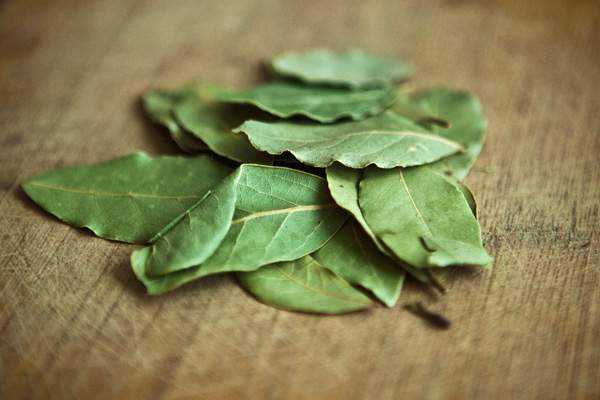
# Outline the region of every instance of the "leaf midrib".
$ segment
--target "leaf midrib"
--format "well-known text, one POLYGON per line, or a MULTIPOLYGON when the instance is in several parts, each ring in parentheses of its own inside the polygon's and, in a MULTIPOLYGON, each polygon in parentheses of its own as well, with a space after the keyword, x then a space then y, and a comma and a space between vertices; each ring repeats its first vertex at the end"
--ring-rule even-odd
POLYGON ((185 199, 197 199, 200 197, 196 195, 183 196, 151 194, 145 193, 128 192, 124 193, 92 190, 69 188, 64 186, 47 184, 39 182, 30 182, 25 185, 31 186, 35 186, 47 189, 71 193, 93 196, 116 197, 138 197, 162 199, 182 200, 185 199))
POLYGON ((406 192, 411 202, 411 203, 415 210, 419 219, 420 219, 432 237, 434 237, 434 235, 432 231, 425 220, 412 195, 405 180, 403 172, 401 168, 398 169, 399 172, 401 181, 406 192))
POLYGON ((309 205, 292 207, 281 209, 270 210, 266 211, 256 212, 237 219, 232 221, 232 224, 244 223, 249 220, 260 218, 273 215, 284 214, 289 214, 297 212, 306 211, 313 211, 330 208, 334 208, 336 204, 328 203, 329 204, 309 205))
MULTIPOLYGON (((373 130, 369 131, 364 131, 354 132, 347 134, 342 134, 336 137, 320 138, 312 140, 288 138, 281 138, 280 140, 288 142, 311 143, 322 143, 332 141, 354 136, 367 135, 386 135, 404 137, 409 136, 418 137, 440 142, 455 148, 460 151, 465 151, 464 147, 458 143, 440 136, 432 134, 409 131, 397 131, 393 130, 389 131, 381 130, 373 130)), ((272 136, 254 132, 250 135, 264 137, 272 139, 272 136)))

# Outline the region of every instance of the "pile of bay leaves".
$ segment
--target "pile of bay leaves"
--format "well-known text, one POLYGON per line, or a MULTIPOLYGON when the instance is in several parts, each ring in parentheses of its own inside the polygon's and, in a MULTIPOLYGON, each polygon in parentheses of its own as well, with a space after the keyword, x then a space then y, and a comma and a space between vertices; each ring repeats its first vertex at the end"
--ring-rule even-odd
POLYGON ((437 88, 409 93, 396 85, 410 76, 411 68, 402 61, 358 51, 333 52, 325 50, 284 53, 267 62, 275 80, 246 90, 231 90, 198 81, 173 90, 151 90, 143 95, 143 106, 149 118, 165 127, 181 149, 192 155, 151 157, 142 152, 94 165, 68 167, 37 175, 22 185, 31 200, 70 225, 88 228, 102 238, 147 245, 134 251, 130 259, 134 273, 152 295, 161 294, 208 275, 233 272, 242 286, 266 304, 289 310, 335 314, 365 309, 373 304, 373 297, 390 307, 396 303, 406 274, 424 283, 440 286, 434 271, 450 266, 489 266, 492 260, 483 247, 473 195, 462 182, 482 148, 485 126, 479 101, 468 92, 437 88))

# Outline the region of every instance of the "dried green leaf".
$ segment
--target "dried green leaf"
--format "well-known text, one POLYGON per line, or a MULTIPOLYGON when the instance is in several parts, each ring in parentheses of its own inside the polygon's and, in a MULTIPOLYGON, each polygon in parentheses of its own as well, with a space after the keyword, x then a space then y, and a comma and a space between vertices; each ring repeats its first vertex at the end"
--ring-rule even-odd
POLYGON ((243 287, 264 303, 279 308, 296 311, 329 314, 341 314, 366 309, 372 305, 371 300, 344 280, 323 266, 310 255, 299 259, 267 266, 252 272, 237 273, 238 278, 243 287))
POLYGON ((215 86, 204 83, 195 83, 193 91, 193 95, 187 96, 176 104, 174 111, 174 115, 178 124, 204 143, 214 152, 219 155, 241 163, 260 163, 269 164, 273 161, 271 156, 258 151, 252 147, 244 135, 232 132, 234 128, 255 115, 226 104, 219 103, 214 100, 214 93, 221 90, 215 86))
POLYGON ((327 167, 335 161, 352 168, 363 168, 373 163, 381 168, 388 168, 426 164, 463 150, 462 145, 432 133, 408 119, 401 117, 390 111, 386 112, 359 122, 346 122, 329 125, 285 121, 272 123, 253 121, 247 121, 235 131, 245 132, 255 147, 271 154, 280 154, 286 151, 291 152, 297 159, 306 164, 318 167, 327 167))
POLYGON ((435 115, 430 111, 413 101, 403 93, 398 93, 397 101, 392 105, 391 110, 401 116, 408 118, 425 127, 428 128, 432 125, 436 125, 443 128, 449 128, 451 123, 435 115))
POLYGON ((187 98, 195 96, 193 89, 188 86, 175 90, 150 90, 143 95, 142 100, 142 104, 146 113, 154 122, 167 128, 171 137, 181 149, 189 153, 195 153, 206 150, 207 146, 199 139, 193 136, 181 128, 179 124, 175 119, 173 112, 177 103, 183 101, 187 98))
MULTIPOLYGON (((479 226, 463 194, 458 187, 435 171, 426 167, 384 170, 373 168, 365 170, 359 189, 359 203, 365 219, 375 235, 400 259, 415 267, 421 268, 474 263, 473 249, 478 248, 481 254, 486 254, 482 245, 479 226), (447 255, 443 257, 432 256, 432 250, 441 250, 452 255, 452 259, 447 255), (426 243, 434 243, 434 248, 427 247, 426 243), (465 243, 462 247, 454 242, 465 243)), ((478 265, 486 265, 489 261, 483 262, 484 257, 480 257, 478 265)))
POLYGON ((396 94, 393 88, 379 88, 360 91, 353 91, 346 89, 326 87, 315 87, 286 82, 273 82, 250 89, 237 91, 232 90, 219 92, 216 96, 218 100, 229 103, 248 104, 258 107, 262 110, 282 118, 286 118, 294 116, 304 116, 316 121, 324 123, 333 122, 342 118, 350 118, 354 120, 360 120, 372 115, 378 114, 390 106, 395 100, 396 94))
POLYGON ((329 195, 325 181, 317 176, 286 168, 244 164, 228 177, 204 199, 196 204, 184 217, 150 247, 135 251, 132 256, 132 266, 137 276, 146 286, 150 294, 160 294, 195 279, 211 274, 232 271, 250 271, 275 262, 293 260, 313 252, 324 245, 344 223, 346 216, 335 204, 329 195))
POLYGON ((338 163, 336 163, 326 168, 326 172, 328 187, 333 198, 340 207, 350 212, 363 228, 368 235, 376 242, 377 240, 375 236, 371 231, 363 216, 359 206, 358 197, 358 187, 363 171, 345 167, 338 163))
POLYGON ((352 284, 360 285, 372 291, 374 295, 389 307, 394 306, 400 294, 405 275, 404 271, 391 259, 378 250, 373 242, 356 221, 352 220, 347 222, 341 230, 328 242, 323 247, 313 254, 313 258, 321 264, 352 284))
POLYGON ((144 153, 137 153, 109 161, 90 166, 73 166, 46 172, 31 178, 21 185, 31 199, 43 208, 69 224, 79 227, 87 227, 100 237, 120 241, 142 243, 147 242, 164 226, 206 195, 207 191, 232 172, 231 168, 205 154, 193 158, 165 156, 152 158, 144 153))
POLYGON ((458 181, 453 181, 463 194, 472 212, 476 219, 478 219, 478 211, 476 198, 468 186, 462 182, 458 181))
POLYGON ((481 245, 475 245, 461 241, 441 238, 423 237, 425 242, 425 246, 433 251, 428 258, 428 263, 435 266, 444 267, 452 265, 471 265, 488 266, 493 260, 481 245))
POLYGON ((396 81, 407 79, 412 73, 412 68, 404 61, 397 59, 372 55, 363 51, 357 50, 342 52, 334 52, 322 49, 301 52, 290 52, 281 54, 273 58, 270 63, 272 70, 281 76, 295 78, 311 84, 339 85, 354 88, 376 87, 387 86, 396 81))
POLYGON ((465 151, 443 159, 435 163, 430 167, 460 180, 464 179, 481 151, 485 135, 486 124, 480 103, 476 97, 468 92, 439 88, 421 91, 413 94, 409 97, 400 96, 393 109, 399 109, 403 107, 412 107, 420 110, 430 118, 447 121, 449 125, 448 129, 430 124, 431 131, 440 136, 459 143, 464 147, 465 151))
MULTIPOLYGON (((394 254, 388 250, 386 246, 374 234, 364 218, 362 211, 359 205, 359 184, 364 171, 348 168, 336 163, 326 168, 327 182, 331 195, 339 206, 351 213, 363 229, 364 233, 370 238, 372 242, 380 252, 388 256, 394 264, 400 267, 417 279, 424 283, 429 283, 429 276, 422 270, 400 262, 394 254)), ((383 297, 378 295, 379 298, 387 304, 383 297)), ((386 297, 388 302, 389 298, 386 297)))

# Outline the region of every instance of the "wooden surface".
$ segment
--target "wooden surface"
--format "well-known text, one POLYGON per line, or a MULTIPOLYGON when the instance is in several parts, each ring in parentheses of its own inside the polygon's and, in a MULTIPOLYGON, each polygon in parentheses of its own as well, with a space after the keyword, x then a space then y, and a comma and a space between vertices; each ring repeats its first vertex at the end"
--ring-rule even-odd
POLYGON ((0 398, 5 399, 402 399, 479 399, 502 398, 553 399, 600 399, 600 270, 599 244, 600 163, 600 7, 597 1, 313 1, 55 1, 5 1, 0 4, 0 357, 0 398), (245 85, 257 80, 259 60, 280 51, 316 46, 359 46, 375 52, 407 56, 418 69, 413 86, 444 85, 472 90, 481 97, 490 123, 487 145, 468 181, 478 198, 485 243, 496 259, 493 272, 453 273, 447 283, 450 293, 436 302, 414 284, 408 284, 397 307, 338 317, 311 316, 280 311, 258 303, 226 276, 209 278, 162 297, 148 298, 128 267, 129 246, 99 239, 47 216, 26 199, 17 185, 29 175, 63 165, 104 160, 142 149, 154 154, 177 151, 162 131, 144 121, 139 109, 139 95, 152 84, 179 84, 194 76, 229 85, 245 85), (450 331, 436 331, 401 308, 404 303, 421 299, 454 320, 450 331))

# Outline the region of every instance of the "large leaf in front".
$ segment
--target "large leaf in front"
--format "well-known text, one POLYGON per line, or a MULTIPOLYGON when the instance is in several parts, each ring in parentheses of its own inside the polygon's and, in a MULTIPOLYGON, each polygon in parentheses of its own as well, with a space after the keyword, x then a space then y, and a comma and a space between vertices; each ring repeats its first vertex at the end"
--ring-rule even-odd
POLYGON ((337 207, 329 195, 325 181, 317 176, 286 168, 244 164, 228 177, 205 198, 201 201, 150 247, 134 252, 132 256, 132 266, 137 276, 146 286, 150 294, 162 293, 195 279, 212 274, 231 271, 250 271, 275 262, 294 260, 315 251, 321 247, 336 233, 347 218, 344 212, 337 207))
POLYGON ((339 314, 366 309, 373 304, 370 299, 343 279, 324 267, 316 260, 310 256, 306 256, 297 260, 279 263, 267 266, 252 272, 237 273, 240 284, 261 301, 272 306, 288 310, 314 313, 331 314, 339 314))
POLYGON ((405 62, 398 59, 373 55, 360 50, 353 50, 342 52, 335 52, 323 49, 318 49, 302 52, 290 52, 281 54, 275 57, 269 62, 273 71, 281 76, 295 78, 311 84, 319 84, 343 86, 354 88, 376 87, 387 86, 394 82, 408 78, 412 73, 412 68, 405 62))
MULTIPOLYGON (((328 187, 332 196, 338 205, 351 213, 356 221, 362 228, 363 232, 356 235, 363 240, 371 239, 372 244, 365 244, 361 246, 370 250, 374 244, 381 254, 384 254, 389 257, 386 265, 393 261, 395 268, 400 267, 420 281, 425 283, 429 283, 429 276, 422 270, 400 262, 376 236, 372 231, 365 219, 359 205, 359 184, 363 174, 362 170, 348 168, 336 163, 327 168, 326 172, 328 187)), ((372 290, 383 302, 387 304, 395 302, 394 297, 389 295, 394 292, 386 291, 386 287, 377 287, 376 283, 368 282, 369 286, 363 285, 372 290)), ((374 265, 370 269, 375 269, 379 265, 384 264, 383 260, 379 261, 371 262, 364 257, 362 263, 368 263, 374 265)), ((398 286, 398 295, 401 286, 398 286)), ((367 257, 370 259, 375 259, 375 257, 367 257)), ((356 225, 352 229, 357 230, 356 225)), ((333 270, 339 272, 338 268, 333 270)), ((343 275, 347 279, 352 279, 343 275)))
POLYGON ((34 176, 21 185, 31 199, 43 208, 69 224, 79 227, 87 227, 100 237, 127 242, 143 243, 148 241, 168 223, 206 195, 207 191, 231 173, 232 169, 207 155, 200 155, 193 158, 166 156, 152 158, 144 153, 137 153, 95 165, 66 167, 34 176))
POLYGON ((167 128, 173 141, 183 150, 189 153, 196 153, 207 149, 207 146, 199 139, 184 130, 175 119, 173 112, 177 104, 188 98, 196 96, 193 89, 189 85, 175 90, 166 90, 152 89, 145 93, 142 98, 142 105, 146 113, 154 122, 167 128))
POLYGON ((204 143, 214 152, 219 155, 241 163, 270 163, 272 157, 255 149, 250 144, 245 136, 231 131, 247 119, 254 117, 256 113, 249 113, 230 105, 215 102, 214 93, 220 89, 212 85, 197 82, 194 86, 194 95, 188 96, 177 103, 174 109, 174 113, 177 123, 204 143))
POLYGON ((422 113, 423 121, 431 121, 440 120, 448 122, 449 128, 440 127, 435 124, 429 124, 429 129, 437 135, 459 143, 464 147, 465 151, 443 159, 429 167, 450 175, 459 180, 464 179, 481 151, 485 136, 486 124, 480 103, 474 95, 468 92, 441 88, 436 88, 417 92, 409 96, 399 96, 398 101, 392 108, 399 111, 409 109, 418 110, 422 113))
POLYGON ((266 84, 250 89, 237 91, 231 90, 217 93, 217 99, 224 102, 253 105, 267 112, 282 118, 286 118, 294 116, 304 116, 316 121, 324 123, 332 122, 341 118, 349 118, 355 120, 360 120, 372 115, 378 114, 390 106, 395 100, 396 94, 394 89, 388 87, 356 91, 339 88, 306 86, 287 82, 275 82, 266 84))
POLYGON ((380 251, 358 223, 351 219, 344 226, 333 238, 313 255, 318 262, 352 284, 360 285, 370 290, 387 306, 392 307, 396 302, 400 294, 405 275, 399 265, 380 251))
POLYGON ((398 166, 411 166, 429 163, 463 150, 461 145, 453 141, 430 132, 407 118, 401 117, 390 111, 385 112, 362 121, 337 123, 330 125, 286 121, 269 123, 250 120, 245 123, 236 130, 246 133, 254 147, 272 154, 279 154, 288 151, 304 164, 320 167, 327 167, 335 161, 352 168, 363 168, 373 163, 381 168, 392 168, 398 166))
POLYGON ((365 219, 375 235, 401 260, 417 268, 438 267, 450 265, 487 265, 491 260, 482 245, 479 225, 465 197, 459 188, 439 173, 426 167, 384 170, 371 167, 365 171, 359 187, 359 204, 365 219), (436 250, 444 252, 446 256, 440 257, 436 250))

